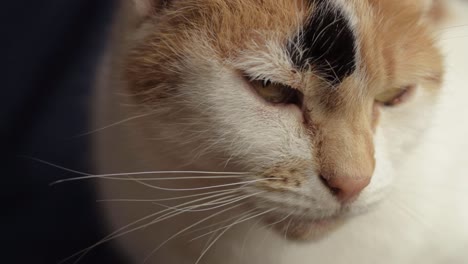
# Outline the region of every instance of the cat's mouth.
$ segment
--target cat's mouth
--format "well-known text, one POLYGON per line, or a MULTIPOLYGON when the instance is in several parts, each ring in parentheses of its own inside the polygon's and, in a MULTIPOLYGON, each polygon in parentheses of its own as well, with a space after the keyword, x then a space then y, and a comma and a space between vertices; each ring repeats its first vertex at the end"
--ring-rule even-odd
POLYGON ((339 227, 345 222, 345 216, 340 214, 328 217, 317 219, 309 218, 305 218, 302 216, 296 216, 292 215, 286 218, 273 215, 269 215, 265 220, 268 226, 272 226, 273 228, 278 234, 283 236, 287 239, 297 241, 308 241, 320 239, 339 227))

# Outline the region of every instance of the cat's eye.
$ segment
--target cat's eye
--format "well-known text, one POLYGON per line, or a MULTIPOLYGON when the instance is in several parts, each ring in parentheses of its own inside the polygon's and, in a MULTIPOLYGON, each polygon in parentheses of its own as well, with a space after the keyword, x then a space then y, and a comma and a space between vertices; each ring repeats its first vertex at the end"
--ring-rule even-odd
POLYGON ((405 102, 406 101, 410 98, 414 91, 415 87, 416 86, 410 85, 400 88, 396 88, 390 89, 380 94, 375 98, 376 102, 380 103, 386 106, 395 106, 405 102))
POLYGON ((250 82, 253 88, 257 93, 261 97, 266 101, 273 104, 294 104, 298 105, 302 104, 302 93, 296 89, 282 84, 274 83, 268 80, 258 80, 250 82))

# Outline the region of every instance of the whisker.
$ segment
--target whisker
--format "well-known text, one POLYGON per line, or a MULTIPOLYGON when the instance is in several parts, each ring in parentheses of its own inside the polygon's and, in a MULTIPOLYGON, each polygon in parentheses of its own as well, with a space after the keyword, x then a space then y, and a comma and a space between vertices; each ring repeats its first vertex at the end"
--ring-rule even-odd
POLYGON ((196 197, 203 196, 208 194, 212 194, 217 193, 226 192, 226 190, 216 190, 218 191, 213 191, 205 193, 189 195, 176 197, 169 198, 153 199, 107 199, 95 200, 98 202, 156 202, 167 201, 178 200, 196 197))
MULTIPOLYGON (((248 213, 247 215, 243 214, 243 215, 235 217, 236 218, 237 218, 235 222, 242 223, 238 221, 243 221, 245 218, 245 221, 249 220, 257 216, 258 216, 258 212, 255 209, 254 212, 248 213)), ((231 224, 215 229, 203 234, 195 237, 189 240, 189 242, 191 242, 199 239, 216 232, 225 229, 228 225, 229 227, 232 223, 231 224)))
POLYGON ((204 249, 208 248, 209 244, 214 240, 218 233, 213 233, 205 242, 202 250, 206 250, 204 249))
MULTIPOLYGON (((83 176, 81 177, 77 177, 64 179, 53 182, 49 185, 54 185, 60 183, 81 180, 100 178, 109 178, 121 176, 147 175, 158 174, 197 174, 216 175, 214 176, 189 176, 191 177, 183 176, 179 177, 151 178, 143 178, 139 180, 162 180, 203 179, 217 179, 234 178, 238 178, 248 174, 247 172, 224 172, 202 171, 151 171, 135 172, 121 173, 99 174, 93 174, 67 168, 47 161, 32 157, 24 157, 38 162, 53 167, 69 172, 83 176)), ((118 180, 134 180, 137 178, 112 178, 118 180)))
MULTIPOLYGON (((275 225, 284 221, 294 213, 295 212, 291 212, 283 218, 277 221, 272 223, 265 226, 263 227, 269 229, 270 228, 275 225)), ((267 238, 268 235, 272 233, 268 232, 263 232, 265 233, 262 239, 258 245, 257 246, 257 247, 261 247, 265 242, 267 238)))
MULTIPOLYGON (((242 185, 242 186, 232 189, 217 191, 216 194, 201 198, 181 204, 172 208, 167 208, 161 211, 149 215, 124 226, 103 238, 102 240, 94 244, 87 248, 83 249, 61 261, 60 264, 72 258, 82 254, 74 263, 76 263, 93 248, 102 244, 106 242, 122 236, 129 233, 146 227, 153 224, 176 216, 185 212, 186 211, 181 211, 173 212, 174 208, 178 208, 198 202, 212 198, 218 197, 224 195, 237 191, 246 186, 247 184, 242 185), (138 223, 163 213, 166 213, 146 224, 126 231, 122 231, 138 223)), ((218 207, 222 207, 239 201, 250 197, 252 195, 246 195, 236 200, 232 200, 218 207)), ((201 207, 207 205, 205 204, 189 206, 184 209, 191 209, 201 207)), ((212 192, 208 192, 204 195, 214 193, 212 192)), ((211 210, 215 208, 210 208, 211 210)))
POLYGON ((289 220, 284 233, 284 239, 287 240, 287 237, 290 226, 292 222, 293 218, 291 216, 290 220, 289 220))
MULTIPOLYGON (((189 232, 187 232, 187 235, 190 234, 203 230, 208 229, 211 227, 216 226, 223 223, 232 221, 233 220, 239 218, 239 215, 236 215, 234 216, 224 220, 217 223, 202 227, 195 229, 189 232)), ((248 210, 248 211, 243 213, 241 216, 245 216, 257 210, 257 209, 253 208, 255 209, 248 210)))
POLYGON ((280 223, 284 221, 294 213, 292 212, 290 213, 283 218, 273 223, 267 225, 264 227, 268 228, 275 225, 280 223))
POLYGON ((221 214, 244 204, 246 203, 241 203, 222 210, 211 215, 198 221, 195 223, 181 230, 167 239, 154 249, 148 255, 142 263, 146 263, 153 254, 162 247, 170 241, 179 235, 193 227, 198 225, 221 214))
POLYGON ((266 211, 262 213, 256 215, 247 219, 243 219, 242 221, 237 221, 232 224, 228 226, 215 238, 213 242, 212 241, 204 251, 203 249, 203 251, 195 263, 196 264, 198 264, 209 249, 218 241, 221 236, 225 233, 232 227, 238 224, 246 221, 251 219, 265 214, 277 209, 278 208, 273 208, 271 209, 266 211))
MULTIPOLYGON (((120 233, 118 232, 126 227, 121 228, 101 241, 92 246, 74 254, 74 256, 78 255, 82 253, 82 255, 73 263, 76 263, 93 248, 106 242, 117 238, 127 234, 147 227, 163 221, 174 217, 183 213, 187 212, 189 210, 180 210, 182 211, 177 210, 176 212, 169 210, 173 210, 173 208, 168 208, 160 212, 156 213, 156 215, 162 212, 167 212, 167 213, 146 224, 142 225, 120 233)), ((243 196, 235 200, 232 200, 215 208, 219 208, 244 200, 250 197, 264 192, 263 191, 257 193, 243 196)), ((200 205, 196 205, 189 207, 190 209, 205 206, 205 203, 200 205)), ((213 196, 220 196, 219 195, 215 195, 208 197, 202 198, 202 199, 213 198, 213 196)), ((141 219, 136 221, 141 223, 141 219)), ((210 210, 216 209, 214 208, 210 208, 210 210)), ((70 256, 68 259, 72 258, 73 256, 70 256)), ((144 217, 147 219, 148 217, 144 217)))
MULTIPOLYGON (((235 194, 231 195, 228 195, 203 204, 197 208, 205 206, 216 205, 222 204, 223 205, 227 202, 234 200, 239 199, 239 196, 235 194)), ((219 206, 212 207, 208 208, 198 209, 180 209, 166 205, 159 203, 153 203, 155 204, 162 207, 170 209, 174 211, 187 212, 198 212, 207 211, 218 208, 219 206)))
POLYGON ((221 193, 230 193, 231 191, 235 191, 240 190, 244 187, 248 185, 249 184, 245 184, 231 189, 219 190, 213 191, 195 194, 183 196, 167 198, 155 199, 106 199, 96 200, 96 202, 156 202, 165 201, 178 200, 196 197, 202 196, 210 194, 221 193))
MULTIPOLYGON (((132 222, 116 230, 99 241, 92 245, 75 253, 59 262, 59 264, 67 261, 74 257, 79 256, 79 258, 73 263, 76 263, 82 258, 91 250, 96 247, 109 241, 122 236, 129 233, 143 228, 151 224, 159 219, 165 220, 167 216, 169 216, 172 214, 171 209, 164 209, 166 210, 159 211, 132 222), (131 229, 126 231, 122 231, 133 226, 139 223, 162 214, 163 215, 153 220, 148 224, 142 225, 136 228, 131 229)), ((181 207, 185 206, 202 201, 212 198, 218 197, 226 193, 219 193, 221 194, 209 195, 211 196, 201 198, 178 205, 177 207, 181 207)), ((227 194, 233 190, 226 190, 227 194)), ((178 214, 174 214, 174 216, 178 214)), ((196 207, 197 205, 193 206, 196 207)))
MULTIPOLYGON (((158 250, 170 241, 179 235, 202 223, 219 215, 229 210, 245 203, 241 203, 241 204, 233 206, 211 215, 183 229, 170 237, 153 250, 145 259, 144 263, 148 260, 151 255, 152 255, 158 250)), ((241 200, 245 200, 247 198, 264 193, 263 190, 262 192, 258 192, 253 194, 243 196, 240 198, 234 201, 227 203, 230 204, 241 200)), ((210 226, 197 229, 190 232, 188 233, 192 233, 198 231, 202 229, 205 229, 214 225, 210 225, 210 226)), ((237 218, 239 216, 237 216, 233 218, 237 218)), ((232 221, 232 218, 228 219, 232 221)), ((224 204, 223 206, 224 206, 228 204, 224 204)), ((248 213, 243 214, 244 215, 248 213)))
POLYGON ((245 184, 246 183, 250 184, 251 183, 262 182, 260 181, 277 180, 281 178, 267 178, 265 179, 259 179, 247 181, 231 183, 225 184, 208 186, 195 188, 167 188, 144 183, 144 185, 149 186, 147 187, 153 188, 158 190, 171 191, 188 191, 203 190, 219 188, 223 187, 227 187, 245 184))
POLYGON ((137 119, 145 117, 152 115, 156 113, 156 111, 153 111, 148 113, 137 115, 132 117, 126 118, 122 120, 112 123, 103 127, 86 132, 79 134, 73 137, 73 138, 77 138, 89 135, 106 129, 112 127, 137 119))
POLYGON ((96 175, 88 174, 87 176, 81 177, 70 178, 61 180, 51 183, 53 185, 61 183, 81 180, 94 179, 105 179, 109 180, 130 181, 136 180, 143 181, 153 181, 176 180, 181 180, 212 179, 235 179, 246 176, 246 174, 239 174, 239 176, 229 175, 215 175, 218 174, 222 174, 222 172, 215 172, 211 173, 187 171, 188 172, 174 171, 146 171, 144 172, 118 173, 106 174, 102 174, 96 175), (126 178, 118 177, 119 176, 147 175, 158 174, 182 174, 180 173, 203 174, 213 174, 213 176, 192 176, 170 177, 146 178, 124 177, 126 178))
MULTIPOLYGON (((264 193, 264 191, 260 192, 259 192, 252 194, 250 194, 239 197, 233 198, 230 200, 226 201, 220 205, 216 205, 218 206, 203 209, 195 210, 183 210, 183 212, 198 212, 207 211, 215 209, 226 206, 227 205, 232 204, 238 201, 243 200, 248 198, 259 194, 264 193)), ((205 206, 211 204, 202 204, 204 205, 200 205, 199 207, 205 206)), ((225 197, 221 198, 224 199, 225 197)))

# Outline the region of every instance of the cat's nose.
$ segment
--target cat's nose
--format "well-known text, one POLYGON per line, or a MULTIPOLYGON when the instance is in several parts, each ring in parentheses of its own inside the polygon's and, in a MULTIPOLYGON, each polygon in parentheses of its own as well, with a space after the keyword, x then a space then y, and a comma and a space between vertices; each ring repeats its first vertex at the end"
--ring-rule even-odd
POLYGON ((344 203, 348 203, 354 201, 357 197, 363 190, 367 186, 368 186, 371 180, 371 177, 357 177, 337 176, 333 176, 321 174, 320 177, 321 180, 324 184, 332 193, 332 194, 336 196, 340 202, 344 203))

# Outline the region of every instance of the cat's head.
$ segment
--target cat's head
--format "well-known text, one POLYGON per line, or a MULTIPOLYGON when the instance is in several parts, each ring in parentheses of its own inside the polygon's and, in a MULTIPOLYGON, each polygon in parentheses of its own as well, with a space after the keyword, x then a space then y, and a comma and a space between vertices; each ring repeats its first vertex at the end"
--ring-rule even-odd
POLYGON ((274 209, 267 219, 279 219, 289 216, 287 225, 289 238, 306 238, 320 230, 326 230, 345 215, 362 211, 381 200, 398 173, 395 169, 405 157, 407 147, 417 140, 427 125, 443 76, 442 58, 433 38, 434 21, 438 15, 438 2, 431 1, 341 0, 199 0, 149 1, 137 0, 139 9, 145 16, 133 41, 125 66, 125 74, 129 89, 142 106, 155 112, 152 133, 168 144, 176 164, 186 163, 199 169, 226 169, 250 172, 243 180, 255 180, 242 188, 245 193, 258 193, 252 203, 257 208, 264 210, 274 209))

